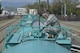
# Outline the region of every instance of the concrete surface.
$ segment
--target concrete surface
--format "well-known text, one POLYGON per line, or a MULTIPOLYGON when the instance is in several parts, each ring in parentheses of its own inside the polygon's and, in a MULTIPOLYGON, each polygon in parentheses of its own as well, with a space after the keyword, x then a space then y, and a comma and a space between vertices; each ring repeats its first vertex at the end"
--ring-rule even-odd
POLYGON ((60 21, 61 25, 69 28, 78 32, 80 32, 80 21, 68 21, 70 22, 66 21, 60 21))

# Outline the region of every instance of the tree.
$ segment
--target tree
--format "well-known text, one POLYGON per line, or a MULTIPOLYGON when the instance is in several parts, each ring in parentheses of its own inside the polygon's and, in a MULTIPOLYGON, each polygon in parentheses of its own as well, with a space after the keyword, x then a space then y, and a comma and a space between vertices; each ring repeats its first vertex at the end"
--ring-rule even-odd
MULTIPOLYGON (((65 3, 66 5, 67 10, 66 8, 67 15, 71 15, 71 13, 77 15, 79 15, 80 13, 80 9, 76 9, 76 6, 78 1, 76 0, 77 1, 73 0, 65 0, 66 2, 63 2, 61 3, 60 1, 56 2, 53 1, 52 7, 51 5, 50 7, 50 11, 55 14, 61 15, 61 5, 65 5, 63 4, 65 3)), ((63 8, 63 10, 64 10, 64 9, 63 8)))
MULTIPOLYGON (((60 15, 62 14, 62 10, 61 12, 62 8, 64 10, 62 7, 63 4, 64 6, 64 3, 66 4, 66 6, 67 10, 66 8, 67 15, 75 14, 76 15, 80 15, 80 9, 78 9, 76 8, 77 2, 78 1, 72 0, 74 3, 73 3, 69 0, 64 0, 67 2, 64 2, 59 1, 57 0, 59 2, 54 2, 53 0, 53 3, 49 5, 49 8, 50 12, 55 14, 60 15)), ((41 2, 40 3, 40 13, 43 13, 45 8, 46 10, 47 8, 47 2, 43 1, 41 2)), ((35 4, 30 4, 26 6, 27 8, 32 9, 39 9, 39 3, 37 2, 33 3, 35 4)))
POLYGON ((2 14, 2 7, 0 2, 0 14, 2 14))
POLYGON ((61 13, 61 3, 59 2, 57 3, 54 4, 54 2, 50 7, 50 12, 56 14, 60 15, 61 13))
MULTIPOLYGON (((26 7, 30 9, 38 9, 39 11, 39 3, 37 2, 33 3, 35 4, 28 4, 26 7)), ((45 8, 47 8, 47 2, 43 1, 41 3, 40 1, 40 13, 43 13, 45 8)))

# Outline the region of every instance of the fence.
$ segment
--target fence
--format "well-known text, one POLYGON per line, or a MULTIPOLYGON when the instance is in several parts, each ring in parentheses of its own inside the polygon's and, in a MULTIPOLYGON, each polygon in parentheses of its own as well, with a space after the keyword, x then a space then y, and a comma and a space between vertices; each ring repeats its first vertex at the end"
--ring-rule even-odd
POLYGON ((14 18, 14 16, 0 16, 0 20, 2 20, 14 18))
POLYGON ((68 21, 80 21, 80 15, 76 16, 65 16, 67 17, 56 15, 59 20, 68 21))

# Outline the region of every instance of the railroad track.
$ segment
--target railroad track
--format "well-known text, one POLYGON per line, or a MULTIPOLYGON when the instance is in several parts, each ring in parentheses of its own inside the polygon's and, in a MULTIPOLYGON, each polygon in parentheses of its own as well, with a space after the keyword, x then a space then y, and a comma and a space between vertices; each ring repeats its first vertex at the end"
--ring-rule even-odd
POLYGON ((1 31, 8 27, 9 26, 13 23, 17 21, 17 20, 14 21, 9 23, 1 27, 0 30, 1 31))
MULTIPOLYGON (((13 23, 17 21, 16 19, 15 21, 13 21, 5 25, 0 28, 0 32, 5 29, 13 23)), ((1 44, 3 40, 4 42, 4 38, 3 37, 0 41, 1 44)))

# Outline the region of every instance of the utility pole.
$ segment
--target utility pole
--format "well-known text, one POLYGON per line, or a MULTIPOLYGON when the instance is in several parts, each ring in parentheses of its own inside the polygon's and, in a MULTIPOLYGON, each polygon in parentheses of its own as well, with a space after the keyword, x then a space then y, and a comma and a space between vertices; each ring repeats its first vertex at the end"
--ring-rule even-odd
POLYGON ((66 15, 66 3, 64 3, 64 18, 66 15))
POLYGON ((39 30, 40 28, 40 0, 39 1, 39 9, 38 7, 39 15, 39 30))
POLYGON ((60 0, 61 2, 61 14, 63 17, 63 14, 65 18, 66 14, 66 5, 65 0, 60 0))
POLYGON ((63 1, 64 0, 60 0, 61 4, 61 16, 63 16, 63 11, 64 9, 63 6, 64 8, 63 1))
POLYGON ((39 1, 39 8, 38 9, 40 14, 40 0, 39 1))
POLYGON ((47 0, 47 10, 49 10, 49 0, 47 0))
POLYGON ((63 4, 61 4, 61 16, 63 16, 63 12, 64 8, 63 10, 63 4))

